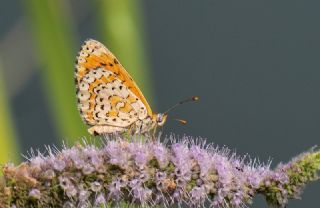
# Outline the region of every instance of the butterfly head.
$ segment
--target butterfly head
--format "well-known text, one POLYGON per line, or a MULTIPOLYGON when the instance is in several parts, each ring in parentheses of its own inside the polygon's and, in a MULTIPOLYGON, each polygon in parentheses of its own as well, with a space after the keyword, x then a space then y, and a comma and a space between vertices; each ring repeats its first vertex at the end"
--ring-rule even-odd
POLYGON ((167 114, 159 113, 158 114, 154 114, 153 116, 153 120, 156 124, 158 126, 163 126, 167 119, 167 114))

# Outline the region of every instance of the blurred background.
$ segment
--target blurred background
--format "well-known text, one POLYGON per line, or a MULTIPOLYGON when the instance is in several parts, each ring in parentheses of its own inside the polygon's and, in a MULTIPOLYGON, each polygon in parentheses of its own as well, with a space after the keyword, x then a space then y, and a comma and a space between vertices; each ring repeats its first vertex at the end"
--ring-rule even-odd
MULTIPOLYGON (((0 8, 0 159, 1 164, 8 160, 18 162, 24 159, 19 155, 26 154, 30 148, 44 150, 44 145, 60 145, 63 140, 70 144, 80 138, 87 137, 86 127, 82 122, 77 111, 73 75, 75 58, 82 43, 88 38, 94 38, 105 44, 118 58, 142 89, 154 111, 161 113, 181 99, 195 95, 200 96, 200 102, 182 106, 170 114, 170 118, 181 118, 190 121, 185 127, 170 119, 164 127, 165 134, 187 135, 205 138, 214 143, 227 146, 241 155, 247 153, 263 162, 272 159, 274 166, 281 161, 288 161, 291 157, 320 143, 320 63, 319 54, 320 48, 319 1, 271 0, 214 1, 172 0, 153 1, 147 0, 96 0, 92 1, 78 0, 30 0, 28 1, 3 1, 0 8)), ((315 183, 308 186, 301 200, 291 201, 288 207, 314 207, 320 192, 320 185, 315 183)), ((257 197, 252 207, 266 207, 264 199, 257 197)))

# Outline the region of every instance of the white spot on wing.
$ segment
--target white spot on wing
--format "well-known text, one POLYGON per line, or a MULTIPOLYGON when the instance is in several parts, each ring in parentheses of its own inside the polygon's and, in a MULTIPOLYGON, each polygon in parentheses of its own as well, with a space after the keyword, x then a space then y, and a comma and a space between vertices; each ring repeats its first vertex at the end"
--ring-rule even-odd
POLYGON ((146 108, 142 102, 143 101, 139 100, 136 102, 131 104, 132 108, 133 106, 134 111, 138 113, 138 115, 139 119, 143 119, 147 116, 147 112, 146 108))
POLYGON ((87 91, 79 91, 78 96, 78 97, 80 101, 85 101, 89 99, 90 97, 90 93, 87 91))
POLYGON ((116 109, 118 109, 118 110, 126 105, 122 102, 118 102, 116 105, 116 109))
POLYGON ((82 91, 88 91, 89 88, 89 84, 83 81, 82 80, 79 84, 79 90, 82 91))
POLYGON ((89 108, 90 107, 89 102, 80 102, 82 103, 78 103, 80 104, 78 105, 81 110, 83 111, 87 111, 89 108))
POLYGON ((84 81, 90 84, 93 82, 94 82, 95 78, 94 75, 93 77, 91 73, 89 73, 87 74, 83 77, 83 81, 84 81))

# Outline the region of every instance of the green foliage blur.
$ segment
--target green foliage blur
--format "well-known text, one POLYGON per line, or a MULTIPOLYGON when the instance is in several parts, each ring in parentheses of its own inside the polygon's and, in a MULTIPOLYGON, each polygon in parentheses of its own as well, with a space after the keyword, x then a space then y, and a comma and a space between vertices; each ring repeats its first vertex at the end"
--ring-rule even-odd
MULTIPOLYGON (((8 100, 6 99, 6 95, 4 87, 4 78, 2 74, 1 75, 2 70, 0 70, 0 116, 1 114, 0 125, 0 164, 2 164, 10 161, 11 162, 18 162, 18 158, 17 154, 18 148, 18 144, 16 143, 14 129, 12 124, 12 120, 10 114, 11 111, 8 104, 8 100)), ((0 69, 1 69, 2 66, 0 64, 0 69)))

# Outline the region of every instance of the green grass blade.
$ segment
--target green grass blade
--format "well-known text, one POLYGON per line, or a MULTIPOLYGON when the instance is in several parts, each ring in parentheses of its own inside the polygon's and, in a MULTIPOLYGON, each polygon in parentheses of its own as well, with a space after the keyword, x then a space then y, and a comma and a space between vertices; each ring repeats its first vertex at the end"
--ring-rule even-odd
POLYGON ((109 49, 116 55, 129 73, 131 74, 150 104, 152 104, 152 92, 150 72, 147 65, 145 47, 145 43, 142 10, 140 5, 140 1, 124 0, 121 1, 117 0, 98 0, 95 1, 99 16, 99 26, 103 38, 102 42, 104 42, 109 49))
POLYGON ((14 162, 18 162, 19 160, 18 148, 18 144, 17 144, 13 126, 11 119, 8 99, 5 92, 4 80, 3 73, 3 69, 0 69, 0 116, 1 114, 0 125, 0 164, 3 164, 9 162, 9 161, 14 162))
POLYGON ((72 34, 73 36, 71 18, 68 14, 68 9, 67 1, 57 0, 53 1, 43 0, 28 0, 24 4, 33 34, 34 40, 37 46, 38 52, 37 56, 42 63, 42 72, 44 76, 44 87, 46 87, 47 99, 52 110, 52 115, 55 121, 56 127, 60 136, 64 139, 72 141, 81 136, 85 136, 86 134, 85 126, 81 120, 76 105, 75 90, 73 74, 74 70, 74 64, 76 52, 73 43, 72 34))

